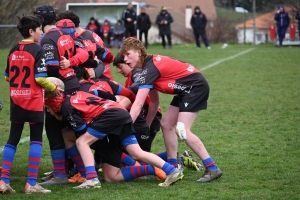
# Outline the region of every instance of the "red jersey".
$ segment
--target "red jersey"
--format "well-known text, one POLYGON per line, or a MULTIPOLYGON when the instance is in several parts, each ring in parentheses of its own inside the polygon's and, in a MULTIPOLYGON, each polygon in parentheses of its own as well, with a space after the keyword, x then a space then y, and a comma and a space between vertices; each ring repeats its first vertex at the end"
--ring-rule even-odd
POLYGON ((83 91, 87 92, 96 90, 100 90, 105 92, 109 92, 110 94, 117 95, 121 95, 127 97, 132 102, 134 102, 135 98, 135 94, 126 88, 122 87, 122 85, 112 81, 104 79, 98 79, 96 82, 92 81, 85 80, 81 82, 80 83, 80 90, 83 91))
POLYGON ((169 94, 176 94, 182 97, 187 95, 192 96, 201 92, 203 86, 207 87, 206 80, 196 68, 190 64, 167 56, 155 55, 150 55, 146 60, 143 65, 143 69, 139 81, 140 85, 139 88, 146 88, 155 89, 161 92, 169 94))
MULTIPOLYGON (((63 119, 69 122, 70 126, 72 127, 75 132, 79 132, 86 128, 88 124, 89 124, 96 118, 105 112, 111 109, 116 109, 127 110, 117 103, 111 100, 106 100, 92 94, 83 91, 79 91, 73 95, 68 95, 66 96, 61 108, 61 111, 63 119)), ((132 121, 130 117, 127 119, 123 119, 123 123, 129 123, 132 121)), ((111 121, 111 126, 113 126, 115 122, 114 123, 114 118, 113 118, 107 120, 111 121)))
POLYGON ((11 107, 10 108, 10 120, 18 122, 44 122, 44 109, 43 88, 36 82, 35 78, 42 77, 47 77, 46 65, 45 62, 47 54, 45 52, 40 46, 35 43, 31 42, 20 42, 12 48, 9 54, 7 61, 7 66, 5 72, 5 76, 9 77, 11 107))
POLYGON ((68 59, 75 55, 75 43, 71 36, 64 34, 59 29, 55 28, 51 29, 46 33, 44 35, 40 42, 43 49, 46 50, 46 64, 48 76, 60 78, 64 82, 66 91, 74 89, 79 88, 79 83, 75 73, 72 67, 67 68, 62 70, 59 66, 59 62, 62 60, 61 55, 68 59))
MULTIPOLYGON (((103 63, 105 67, 103 74, 111 80, 113 80, 112 74, 110 66, 110 63, 113 62, 114 58, 113 54, 110 50, 106 48, 104 43, 102 39, 95 33, 88 30, 84 30, 84 31, 79 34, 79 35, 85 39, 91 40, 93 42, 97 44, 101 47, 106 49, 106 55, 104 60, 103 58, 103 63)), ((99 57, 98 59, 100 59, 99 57)))

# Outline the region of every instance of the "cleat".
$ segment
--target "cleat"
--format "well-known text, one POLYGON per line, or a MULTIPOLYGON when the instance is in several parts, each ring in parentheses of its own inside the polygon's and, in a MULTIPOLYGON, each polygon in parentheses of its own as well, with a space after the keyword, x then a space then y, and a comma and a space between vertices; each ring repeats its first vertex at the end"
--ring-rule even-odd
POLYGON ((158 180, 166 180, 167 176, 165 172, 161 169, 157 167, 153 166, 155 173, 156 176, 158 180))
POLYGON ((165 182, 159 184, 158 186, 163 187, 167 187, 175 183, 179 180, 180 180, 180 177, 182 180, 182 170, 181 170, 177 168, 175 168, 175 171, 171 174, 168 175, 165 181, 165 182))
POLYGON ((204 168, 203 167, 193 156, 191 152, 192 151, 186 150, 185 150, 181 157, 182 157, 182 158, 184 162, 183 162, 186 167, 193 169, 196 171, 200 171, 204 168))
POLYGON ((197 180, 198 183, 203 183, 210 182, 221 177, 222 176, 222 172, 218 167, 217 170, 209 170, 207 167, 203 175, 200 179, 197 180))
POLYGON ((5 182, 1 180, 0 183, 0 193, 4 194, 8 194, 15 193, 15 191, 10 185, 5 183, 5 182))
POLYGON ((55 177, 54 176, 53 170, 52 172, 48 172, 44 173, 45 177, 42 177, 41 180, 43 182, 50 180, 55 177))
POLYGON ((78 173, 76 174, 72 177, 68 179, 68 182, 71 183, 76 183, 77 182, 82 183, 87 180, 83 177, 82 177, 80 173, 78 173))
POLYGON ((40 194, 51 193, 51 190, 46 189, 41 186, 38 184, 34 185, 36 186, 31 186, 30 184, 26 183, 24 191, 25 191, 25 194, 31 194, 35 193, 40 194))
POLYGON ((101 188, 101 184, 98 178, 93 178, 95 179, 87 180, 80 185, 72 188, 76 189, 82 189, 97 188, 101 188))
POLYGON ((52 172, 54 171, 49 171, 51 172, 45 172, 44 175, 47 176, 54 173, 52 172))
POLYGON ((58 177, 55 177, 47 181, 40 183, 38 184, 42 186, 54 185, 58 185, 67 184, 69 183, 67 177, 62 178, 58 177))

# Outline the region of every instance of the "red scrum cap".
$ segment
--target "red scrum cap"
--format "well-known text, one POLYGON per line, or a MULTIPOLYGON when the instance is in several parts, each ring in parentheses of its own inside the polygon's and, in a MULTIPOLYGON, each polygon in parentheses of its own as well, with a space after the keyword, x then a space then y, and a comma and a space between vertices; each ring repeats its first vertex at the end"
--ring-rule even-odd
POLYGON ((69 19, 63 19, 61 20, 56 23, 56 27, 61 28, 75 28, 75 24, 69 19))
POLYGON ((53 110, 54 113, 56 113, 60 112, 60 107, 64 100, 64 98, 62 94, 61 95, 51 98, 45 98, 45 105, 49 107, 53 110))

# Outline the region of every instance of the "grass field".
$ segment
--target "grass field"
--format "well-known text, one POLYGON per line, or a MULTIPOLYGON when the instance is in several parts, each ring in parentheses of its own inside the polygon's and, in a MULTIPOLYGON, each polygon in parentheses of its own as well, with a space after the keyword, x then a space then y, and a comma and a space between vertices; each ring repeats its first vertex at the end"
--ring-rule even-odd
MULTIPOLYGON (((27 167, 28 141, 19 145, 12 171, 11 184, 18 194, 10 195, 0 195, 0 199, 122 199, 271 199, 300 199, 300 134, 300 80, 299 47, 288 48, 276 48, 272 45, 253 46, 249 45, 230 45, 225 49, 220 49, 221 45, 212 45, 212 50, 196 49, 194 45, 175 45, 172 50, 164 50, 159 46, 149 46, 149 53, 157 53, 174 57, 188 62, 201 69, 223 59, 232 58, 203 71, 210 85, 211 90, 208 109, 200 113, 192 129, 202 140, 209 152, 223 172, 223 178, 208 184, 197 184, 196 180, 203 174, 188 169, 184 170, 185 178, 173 186, 166 188, 158 188, 158 180, 148 179, 150 180, 141 179, 124 183, 102 183, 102 189, 78 190, 73 189, 73 185, 46 187, 52 190, 52 194, 42 195, 24 195, 23 190, 26 180, 27 167), (237 57, 231 57, 251 48, 255 49, 237 57)), ((10 127, 9 116, 9 96, 8 87, 4 79, 0 79, 0 97, 4 102, 4 108, 0 113, 0 149, 7 141, 10 127)), ((43 172, 52 170, 48 142, 44 136, 43 155, 40 172, 40 178, 43 172)), ((153 145, 153 152, 165 151, 161 133, 158 133, 153 145)), ((8 50, 0 50, 0 73, 4 71, 8 50)), ((172 97, 161 94, 161 107, 165 111, 172 97)), ((113 69, 115 79, 123 84, 124 79, 113 69)), ((180 141, 178 150, 182 152, 188 147, 180 141)), ((23 137, 28 136, 28 129, 25 129, 23 137)))

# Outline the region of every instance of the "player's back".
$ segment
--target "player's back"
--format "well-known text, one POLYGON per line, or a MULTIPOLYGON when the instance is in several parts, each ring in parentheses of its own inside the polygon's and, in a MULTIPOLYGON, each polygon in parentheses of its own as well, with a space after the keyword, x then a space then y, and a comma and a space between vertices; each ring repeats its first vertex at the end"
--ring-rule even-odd
POLYGON ((9 54, 8 58, 7 67, 5 71, 5 76, 9 77, 10 92, 11 106, 11 120, 14 121, 24 122, 28 121, 33 122, 43 122, 43 112, 44 108, 43 97, 43 90, 41 86, 36 82, 35 78, 42 77, 46 77, 47 75, 45 63, 45 52, 40 46, 35 43, 31 42, 20 42, 12 48, 9 54))
POLYGON ((44 36, 41 41, 41 45, 44 50, 46 50, 46 65, 48 68, 47 73, 48 71, 48 76, 60 78, 64 82, 65 86, 65 90, 66 92, 75 90, 79 88, 79 83, 76 77, 76 75, 72 67, 67 68, 62 70, 59 66, 59 63, 62 59, 62 57, 69 59, 74 56, 75 52, 76 52, 75 47, 75 43, 73 39, 70 35, 65 34, 57 28, 49 30, 44 36))

